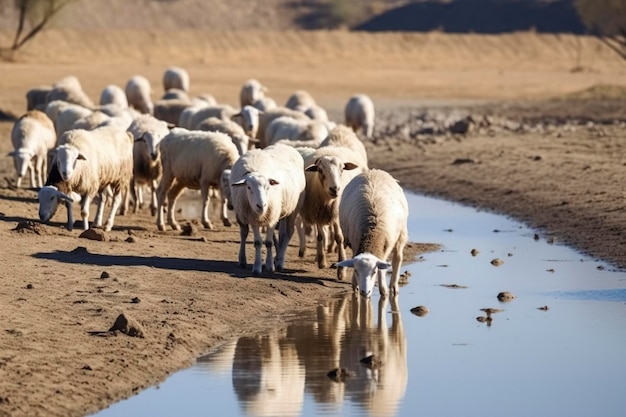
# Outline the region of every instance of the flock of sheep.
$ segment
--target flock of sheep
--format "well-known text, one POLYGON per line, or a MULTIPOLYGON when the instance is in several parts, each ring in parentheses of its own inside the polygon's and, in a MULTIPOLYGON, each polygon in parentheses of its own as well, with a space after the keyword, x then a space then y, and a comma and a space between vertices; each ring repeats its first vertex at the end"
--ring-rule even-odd
POLYGON ((218 103, 211 95, 189 96, 189 74, 180 67, 170 67, 163 74, 164 96, 153 102, 150 82, 142 76, 130 77, 124 89, 113 84, 103 88, 98 105, 92 102, 76 77, 69 76, 50 86, 32 88, 27 93, 27 112, 15 122, 11 135, 18 188, 29 170, 31 185, 39 189, 39 215, 42 222, 50 221, 60 203, 66 206, 69 231, 73 226, 72 203, 79 199, 84 230, 89 228, 89 210, 92 200, 98 200, 93 226, 112 230, 116 213, 128 213, 131 203, 135 212, 143 207, 145 187, 150 189, 150 208, 159 230, 165 230, 164 213, 171 228, 181 230, 175 218, 175 203, 184 189, 200 189, 202 204, 202 225, 212 230, 209 214, 210 198, 220 198, 222 223, 229 227, 228 209, 234 210, 240 229, 239 265, 247 267, 245 247, 250 226, 253 230, 255 255, 252 270, 253 274, 284 269, 287 246, 297 228, 300 241, 300 256, 304 256, 307 228, 317 232, 317 263, 320 268, 329 267, 325 253, 336 246, 338 279, 344 279, 348 268, 354 268, 352 287, 369 298, 377 281, 381 295, 387 295, 386 270, 392 267, 391 294, 397 294, 402 252, 407 239, 408 204, 401 188, 393 177, 383 170, 369 169, 366 150, 357 134, 370 138, 374 127, 374 106, 370 98, 362 94, 351 97, 345 106, 345 125, 330 121, 325 110, 304 89, 294 92, 283 107, 267 95, 267 88, 252 78, 241 86, 238 108, 218 103), (345 247, 351 247, 354 257, 346 260, 345 247), (112 206, 105 223, 103 218, 106 205, 112 206), (266 247, 265 263, 262 257, 263 243, 266 247))

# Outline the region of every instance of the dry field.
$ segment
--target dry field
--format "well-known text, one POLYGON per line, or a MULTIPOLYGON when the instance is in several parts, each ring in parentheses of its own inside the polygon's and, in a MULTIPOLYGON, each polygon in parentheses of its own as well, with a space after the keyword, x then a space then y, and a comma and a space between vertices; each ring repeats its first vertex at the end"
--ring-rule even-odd
MULTIPOLYGON (((370 93, 380 112, 376 143, 367 143, 372 166, 388 169, 408 188, 508 213, 540 228, 553 239, 566 241, 595 256, 626 267, 623 171, 626 159, 623 147, 624 124, 578 123, 588 115, 625 120, 626 65, 592 38, 524 33, 496 36, 427 34, 319 32, 103 31, 66 30, 46 32, 14 62, 0 62, 0 110, 18 115, 25 110, 25 90, 72 74, 78 76, 88 94, 95 99, 108 83, 123 85, 133 74, 143 74, 153 82, 155 99, 161 94, 160 76, 168 65, 182 65, 190 71, 192 94, 211 93, 220 101, 235 104, 240 84, 251 76, 269 86, 271 95, 282 103, 295 89, 306 88, 340 121, 341 108, 352 92, 370 93), (462 108, 546 126, 541 129, 478 129, 465 136, 430 136, 389 133, 388 126, 408 124, 416 111, 462 108)), ((13 230, 21 221, 37 219, 36 192, 11 188, 12 160, 4 155, 0 163, 0 239, 5 242, 0 259, 0 333, 0 416, 84 416, 155 383, 225 340, 278 325, 281 312, 312 307, 318 302, 348 289, 347 284, 333 280, 334 270, 317 270, 311 253, 299 261, 292 246, 288 255, 289 273, 252 278, 235 264, 238 234, 235 229, 200 230, 193 236, 158 231, 148 212, 121 217, 105 242, 85 240, 62 228, 63 215, 59 212, 51 225, 32 225, 21 232, 13 230), (143 326, 144 339, 107 332, 119 313, 126 312, 143 326)), ((9 152, 11 122, 0 122, 0 153, 9 152)), ((412 244, 411 252, 427 251, 428 245, 412 244)), ((0 34, 0 43, 7 43, 8 33, 0 34)))

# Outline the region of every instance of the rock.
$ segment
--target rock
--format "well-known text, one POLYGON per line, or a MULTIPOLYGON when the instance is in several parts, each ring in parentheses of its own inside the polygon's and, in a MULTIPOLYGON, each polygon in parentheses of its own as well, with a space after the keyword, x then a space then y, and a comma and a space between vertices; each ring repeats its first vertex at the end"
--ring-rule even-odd
POLYGON ((491 263, 492 265, 497 267, 502 265, 503 263, 504 265, 504 261, 498 258, 496 258, 491 261, 491 263))
POLYGON ((515 297, 512 293, 508 292, 504 291, 506 292, 501 292, 497 295, 497 299, 501 302, 507 302, 513 300, 515 297))
POLYGON ((193 236, 197 235, 198 231, 196 227, 196 226, 191 223, 187 223, 182 227, 181 234, 183 236, 193 236))
POLYGON ((480 252, 476 249, 472 249, 471 252, 470 252, 473 257, 477 256, 479 253, 480 252))
POLYGON ((104 271, 103 271, 100 276, 101 279, 106 279, 110 277, 110 274, 108 272, 104 271))
POLYGON ((125 239, 125 242, 130 243, 135 243, 137 242, 137 238, 134 236, 130 236, 125 239))
POLYGON ((349 371, 344 368, 335 368, 327 373, 328 377, 336 382, 344 382, 346 378, 350 376, 351 374, 349 371))
POLYGON ((83 238, 96 241, 106 241, 107 237, 106 233, 102 230, 98 230, 90 228, 81 233, 78 238, 83 238))
POLYGON ((113 332, 118 331, 129 336, 134 337, 144 338, 144 332, 142 326, 135 320, 123 313, 118 316, 113 325, 109 330, 109 332, 113 332))
POLYGON ((482 308, 480 310, 486 313, 487 318, 490 318, 492 314, 498 313, 504 311, 504 310, 496 308, 482 308))
POLYGON ((137 304, 141 302, 140 298, 138 297, 134 297, 131 299, 131 303, 137 304))
POLYGON ((428 314, 429 313, 429 309, 425 306, 420 306, 422 305, 414 307, 410 310, 412 314, 416 315, 417 316, 422 317, 428 314))
POLYGON ((382 361, 379 358, 372 354, 368 356, 361 359, 360 358, 360 363, 365 366, 371 369, 373 369, 377 368, 382 365, 382 361))

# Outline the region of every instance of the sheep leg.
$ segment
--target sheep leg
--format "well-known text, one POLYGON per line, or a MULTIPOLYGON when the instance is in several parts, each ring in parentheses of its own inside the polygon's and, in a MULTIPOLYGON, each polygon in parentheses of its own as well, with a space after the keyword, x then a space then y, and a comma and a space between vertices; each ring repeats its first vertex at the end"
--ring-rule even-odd
MULTIPOLYGON (((275 227, 271 226, 267 227, 265 242, 266 250, 266 270, 270 272, 275 272, 274 256, 272 247, 275 246, 278 251, 278 246, 275 241, 275 227)), ((277 258, 279 256, 277 253, 277 258)))
POLYGON ((104 214, 104 209, 106 204, 107 198, 105 191, 101 191, 99 194, 99 201, 97 207, 96 215, 94 221, 94 227, 101 227, 102 225, 102 221, 104 214))
POLYGON ((221 192, 221 219, 225 227, 229 227, 232 225, 228 217, 228 203, 224 195, 221 192))
MULTIPOLYGON (((338 250, 338 263, 346 259, 343 234, 338 221, 332 222, 332 230, 334 234, 334 240, 337 246, 338 250)), ((347 272, 345 267, 337 267, 337 276, 338 280, 344 280, 347 272)))
POLYGON ((400 269, 403 259, 403 252, 402 247, 405 245, 396 245, 393 252, 392 265, 392 273, 390 283, 391 291, 392 295, 396 295, 399 293, 399 289, 400 269))
POLYGON ((259 276, 262 271, 262 239, 261 232, 259 226, 253 226, 254 240, 255 258, 252 270, 252 274, 255 276, 259 276))
POLYGON ((181 230, 180 225, 176 222, 175 217, 175 208, 176 202, 179 196, 185 188, 180 182, 175 182, 173 186, 170 189, 167 194, 168 204, 168 208, 167 217, 168 223, 172 228, 174 230, 181 230))
POLYGON ((41 188, 43 185, 43 174, 45 167, 44 168, 45 162, 45 158, 43 158, 37 157, 35 161, 35 182, 33 183, 33 187, 37 188, 41 188))
POLYGON ((317 252, 316 259, 318 264, 318 268, 322 269, 327 267, 326 254, 324 248, 326 240, 327 242, 326 229, 324 226, 317 224, 317 252))
POLYGON ((165 231, 165 227, 163 217, 163 206, 165 199, 167 193, 171 187, 174 180, 174 177, 166 171, 165 171, 158 186, 156 191, 157 199, 157 218, 156 223, 159 231, 165 231))
POLYGON ((379 269, 378 268, 377 275, 379 290, 381 297, 386 297, 388 293, 388 287, 386 281, 386 270, 379 269))
POLYGON ((91 202, 91 196, 87 195, 83 195, 81 199, 81 217, 83 221, 83 230, 85 230, 89 229, 89 223, 88 219, 89 215, 89 206, 91 202))
POLYGON ((247 263, 245 249, 246 242, 249 231, 249 225, 243 223, 237 218, 240 228, 240 245, 238 261, 240 267, 247 268, 247 263))
POLYGON ((209 185, 204 183, 201 187, 202 212, 202 217, 201 221, 204 227, 212 231, 214 228, 209 218, 209 209, 210 201, 211 197, 209 193, 209 185))
MULTIPOLYGON (((150 186, 151 196, 150 211, 152 216, 155 216, 157 212, 157 201, 156 190, 158 185, 156 180, 152 180, 150 186)), ((141 205, 143 205, 143 195, 139 189, 140 194, 139 195, 141 205)))
POLYGON ((68 201, 64 201, 65 206, 67 211, 67 229, 70 231, 74 230, 73 229, 74 221, 73 216, 72 203, 68 201))
POLYGON ((116 191, 113 196, 113 200, 111 209, 104 228, 105 231, 111 231, 114 223, 115 214, 122 204, 123 197, 123 193, 120 191, 116 191))
POLYGON ((32 161, 32 159, 29 163, 30 179, 31 188, 35 188, 36 186, 36 168, 32 161))
POLYGON ((304 257, 306 250, 306 227, 302 218, 299 215, 296 220, 296 224, 295 226, 298 233, 299 241, 299 250, 298 255, 300 258, 304 257))
POLYGON ((287 248, 290 241, 295 231, 295 222, 297 215, 295 212, 285 218, 284 218, 279 221, 279 246, 277 247, 276 264, 276 269, 283 272, 285 261, 287 248))

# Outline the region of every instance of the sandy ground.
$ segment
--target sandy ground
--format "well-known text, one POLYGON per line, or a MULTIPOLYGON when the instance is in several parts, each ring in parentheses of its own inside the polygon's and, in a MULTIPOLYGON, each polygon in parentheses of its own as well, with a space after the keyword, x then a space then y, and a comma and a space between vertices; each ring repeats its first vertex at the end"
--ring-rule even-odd
MULTIPOLYGON (((24 111, 26 89, 71 74, 78 75, 90 95, 97 99, 100 89, 110 83, 122 84, 134 73, 146 74, 155 85, 155 96, 160 94, 160 76, 165 66, 174 63, 190 68, 193 93, 211 92, 221 101, 235 104, 239 86, 250 76, 263 81, 280 103, 296 88, 306 88, 338 119, 348 95, 361 90, 372 95, 379 109, 375 142, 367 143, 371 166, 387 169, 407 188, 511 215, 541 229, 543 238, 569 243, 620 268, 626 267, 623 169, 626 162, 623 146, 626 72, 622 63, 604 50, 592 39, 521 34, 499 37, 383 34, 293 33, 282 36, 263 34, 251 39, 232 33, 203 38, 199 45, 190 44, 191 33, 147 34, 112 33, 106 40, 88 34, 52 32, 33 45, 17 63, 0 63, 0 109, 16 114, 24 111), (431 134, 423 125, 453 114, 472 115, 471 129, 467 135, 431 134), (175 45, 190 45, 183 52, 175 45)), ((102 242, 78 238, 80 231, 67 232, 63 227, 64 215, 58 212, 51 225, 38 224, 36 192, 14 189, 12 161, 5 155, 0 160, 0 240, 5 241, 0 259, 0 333, 0 416, 84 416, 156 383, 226 340, 281 325, 281 314, 296 309, 309 309, 323 300, 349 290, 347 283, 335 281, 334 270, 317 270, 311 245, 306 257, 298 260, 295 245, 289 248, 286 272, 254 278, 236 265, 238 234, 236 228, 197 229, 190 237, 173 231, 159 232, 147 211, 117 218, 115 229, 102 242), (143 331, 143 338, 108 331, 122 312, 136 321, 143 331), (15 231, 25 221, 35 222, 15 231)), ((2 156, 9 152, 11 122, 1 122, 0 131, 2 156)), ((408 257, 433 248, 413 235, 408 257)))

